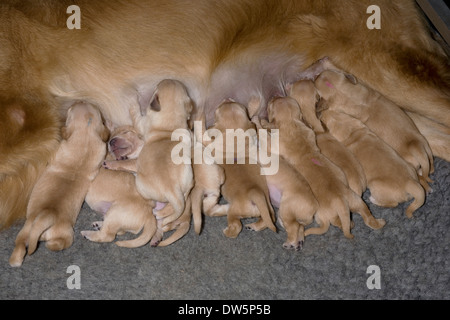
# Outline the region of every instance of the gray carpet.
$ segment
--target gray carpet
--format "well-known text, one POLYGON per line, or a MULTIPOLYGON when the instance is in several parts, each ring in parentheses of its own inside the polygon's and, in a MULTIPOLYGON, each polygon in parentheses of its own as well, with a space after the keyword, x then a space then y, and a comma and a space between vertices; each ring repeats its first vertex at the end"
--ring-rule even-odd
MULTIPOLYGON (((415 213, 415 217, 410 220, 404 214, 405 204, 393 209, 385 209, 369 204, 374 216, 384 218, 388 223, 382 230, 374 231, 366 227, 359 215, 354 215, 355 227, 352 231, 356 238, 347 240, 339 229, 332 227, 326 235, 308 237, 302 252, 288 251, 282 248, 287 233, 281 228, 277 233, 268 230, 256 233, 244 229, 237 239, 226 239, 221 232, 226 226, 226 218, 205 218, 203 234, 197 236, 193 229, 181 240, 166 248, 152 248, 148 246, 136 249, 120 248, 111 243, 103 244, 92 243, 82 237, 80 231, 90 228, 90 223, 100 218, 85 205, 76 224, 76 238, 73 246, 63 252, 53 253, 41 245, 33 255, 27 256, 22 267, 14 270, 7 262, 14 246, 14 239, 21 226, 14 227, 0 233, 0 299, 7 299, 246 299, 268 299, 272 300, 303 299, 450 299, 450 163, 436 158, 433 190, 424 206, 415 213), (67 273, 67 268, 73 265, 79 266, 81 289, 68 289, 67 282, 72 273, 67 273), (366 282, 371 275, 367 270, 373 264, 380 268, 380 289, 369 289, 366 282)), ((368 202, 368 192, 363 197, 368 202)))

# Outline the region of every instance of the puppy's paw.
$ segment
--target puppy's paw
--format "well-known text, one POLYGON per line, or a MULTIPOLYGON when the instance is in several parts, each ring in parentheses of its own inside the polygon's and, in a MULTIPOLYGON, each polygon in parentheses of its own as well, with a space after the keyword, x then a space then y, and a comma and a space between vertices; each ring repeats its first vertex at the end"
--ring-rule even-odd
POLYGON ((383 219, 375 219, 375 223, 371 227, 374 229, 379 229, 383 228, 386 224, 386 221, 383 219))
POLYGON ((259 219, 259 220, 253 223, 245 225, 245 229, 255 231, 261 231, 267 228, 267 227, 265 223, 262 219, 259 219))
POLYGON ((99 231, 102 227, 103 225, 103 221, 96 221, 92 223, 92 227, 95 231, 99 231))
POLYGON ((228 226, 223 232, 226 237, 231 238, 236 238, 239 234, 242 228, 237 226, 228 226))
POLYGON ((91 238, 94 232, 97 232, 95 231, 91 231, 85 230, 87 231, 81 231, 81 235, 88 240, 91 240, 92 242, 91 238))
POLYGON ((73 241, 73 237, 68 237, 64 238, 58 238, 49 240, 46 242, 46 246, 49 250, 54 251, 61 251, 68 248, 72 245, 73 241))
POLYGON ((106 160, 102 162, 102 167, 109 170, 120 170, 121 166, 120 167, 121 160, 117 161, 112 160, 110 161, 106 160))
POLYGON ((296 251, 301 251, 303 249, 304 241, 303 240, 296 242, 292 243, 290 242, 286 242, 283 244, 283 248, 290 250, 294 249, 296 251))

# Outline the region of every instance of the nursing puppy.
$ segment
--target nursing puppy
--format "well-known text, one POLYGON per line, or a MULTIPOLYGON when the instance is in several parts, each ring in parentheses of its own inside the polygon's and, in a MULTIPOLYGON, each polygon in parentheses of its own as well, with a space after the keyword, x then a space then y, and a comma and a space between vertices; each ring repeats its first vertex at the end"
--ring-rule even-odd
POLYGON ((352 116, 360 120, 371 130, 395 150, 403 158, 415 168, 419 175, 423 176, 426 181, 430 182, 429 174, 434 171, 432 153, 429 144, 419 131, 409 116, 397 105, 376 91, 361 83, 352 75, 346 74, 342 72, 333 70, 328 70, 321 73, 314 83, 321 97, 327 101, 327 106, 332 110, 342 112, 352 116))
POLYGON ((109 128, 111 132, 111 137, 108 143, 108 150, 110 154, 114 155, 115 160, 137 159, 144 145, 144 141, 143 138, 133 126, 128 125, 124 126, 116 127, 110 124, 109 128))
POLYGON ((316 135, 316 141, 321 153, 334 163, 344 172, 350 188, 357 194, 361 196, 367 187, 367 183, 363 168, 359 162, 351 152, 330 134, 328 130, 325 130, 321 122, 317 117, 316 112, 316 104, 319 98, 313 82, 306 80, 301 80, 287 87, 288 94, 298 102, 300 107, 304 122, 311 127, 316 135))
MULTIPOLYGON (((184 211, 187 198, 194 184, 192 167, 190 163, 175 164, 171 153, 180 142, 171 140, 172 132, 178 129, 184 129, 187 133, 189 130, 188 123, 193 107, 192 103, 183 84, 174 80, 164 80, 158 84, 156 91, 149 101, 141 103, 141 112, 143 116, 137 118, 137 126, 143 134, 145 143, 136 162, 136 184, 138 192, 146 199, 166 203, 170 203, 174 210, 170 219, 166 219, 166 224, 174 221, 181 216, 184 211)), ((191 135, 186 143, 187 147, 183 150, 191 150, 191 135)))
MULTIPOLYGON (((279 156, 278 171, 274 174, 268 174, 266 177, 271 203, 274 207, 278 208, 278 220, 287 233, 287 239, 283 246, 284 248, 289 249, 302 250, 305 238, 305 227, 311 224, 314 220, 314 215, 320 206, 305 178, 285 160, 279 156)), ((258 130, 263 128, 258 117, 252 117, 252 122, 254 122, 258 130)), ((272 148, 267 146, 269 151, 272 148)))
POLYGON ((416 172, 413 167, 404 160, 387 144, 364 125, 361 121, 343 113, 329 110, 323 112, 321 118, 334 136, 346 146, 357 158, 363 167, 367 178, 368 187, 371 193, 370 199, 372 203, 384 207, 396 207, 399 203, 414 199, 405 212, 410 219, 413 215, 413 212, 422 206, 425 200, 425 193, 424 189, 418 181, 418 177, 416 172))
POLYGON ((250 163, 250 149, 256 135, 255 125, 249 119, 245 107, 237 103, 226 101, 220 105, 215 114, 215 125, 208 130, 218 130, 222 139, 222 143, 215 141, 215 152, 222 152, 222 158, 218 160, 225 173, 225 182, 222 187, 222 195, 229 204, 229 208, 227 213, 228 227, 223 231, 227 237, 236 238, 242 229, 241 218, 261 217, 257 222, 246 225, 246 228, 256 231, 258 231, 268 228, 276 233, 276 228, 274 224, 275 215, 272 207, 270 203, 270 196, 265 178, 261 173, 261 168, 257 163, 253 164, 250 163), (230 138, 226 133, 227 129, 233 130, 237 130, 238 140, 245 139, 245 151, 235 149, 234 135, 230 138), (239 163, 227 164, 227 158, 239 163), (244 137, 245 132, 249 133, 248 140, 244 137), (241 129, 242 136, 238 136, 241 129), (239 164, 240 159, 243 164, 239 164))
MULTIPOLYGON (((229 204, 218 204, 221 194, 220 190, 225 181, 225 173, 222 167, 215 163, 208 164, 206 163, 201 164, 193 164, 193 168, 195 184, 193 188, 190 196, 192 200, 192 213, 195 221, 202 221, 201 213, 203 212, 205 215, 213 217, 223 216, 227 215, 229 204)), ((195 223, 195 230, 198 235, 201 229, 201 224, 195 223)))
POLYGON ((281 224, 287 233, 287 239, 283 246, 285 248, 298 250, 302 249, 305 238, 305 227, 311 224, 314 220, 314 215, 319 208, 319 204, 308 183, 304 177, 296 170, 289 165, 284 159, 279 158, 279 168, 276 174, 266 176, 271 202, 274 207, 278 208, 278 217, 281 224))
MULTIPOLYGON (((104 215, 104 220, 92 223, 97 231, 86 230, 80 232, 86 239, 96 242, 112 242, 119 235, 129 232, 136 234, 142 231, 141 235, 135 239, 126 241, 116 241, 117 246, 132 248, 142 246, 148 243, 156 233, 157 229, 156 219, 153 213, 154 201, 144 199, 137 191, 134 175, 128 172, 116 170, 109 170, 101 167, 99 173, 91 184, 85 200, 91 209, 104 215)), ((109 153, 106 160, 123 159, 136 159, 144 145, 143 141, 135 129, 131 126, 113 128, 108 145, 109 153)), ((153 246, 157 245, 159 238, 151 242, 153 246)))
POLYGON ((70 247, 73 242, 73 228, 89 186, 96 176, 106 153, 106 147, 105 142, 108 138, 109 132, 103 124, 101 115, 97 108, 87 103, 80 102, 75 104, 69 109, 65 126, 61 129, 63 139, 54 157, 42 175, 33 189, 28 206, 26 223, 16 238, 15 247, 9 261, 11 266, 16 267, 21 266, 28 245, 28 254, 31 255, 36 249, 38 241, 46 241, 46 247, 54 252, 70 247))
POLYGON ((384 226, 385 221, 381 219, 375 219, 362 199, 354 192, 348 186, 344 173, 326 157, 321 154, 315 140, 315 133, 301 121, 302 115, 298 104, 293 98, 288 97, 284 98, 276 98, 269 103, 268 111, 269 121, 268 128, 279 128, 279 145, 280 155, 291 165, 303 175, 309 184, 319 204, 319 208, 314 217, 320 227, 307 229, 304 235, 315 234, 324 234, 329 228, 330 224, 340 227, 347 238, 353 238, 351 231, 350 211, 361 214, 365 224, 374 229, 378 229, 384 226))

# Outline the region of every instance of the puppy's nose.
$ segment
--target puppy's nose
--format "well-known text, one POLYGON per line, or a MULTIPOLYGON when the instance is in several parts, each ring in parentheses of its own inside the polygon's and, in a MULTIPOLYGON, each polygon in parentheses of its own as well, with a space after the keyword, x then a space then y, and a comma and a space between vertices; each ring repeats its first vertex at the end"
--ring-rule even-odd
POLYGON ((117 138, 114 138, 109 141, 110 146, 115 146, 116 142, 117 142, 117 138))

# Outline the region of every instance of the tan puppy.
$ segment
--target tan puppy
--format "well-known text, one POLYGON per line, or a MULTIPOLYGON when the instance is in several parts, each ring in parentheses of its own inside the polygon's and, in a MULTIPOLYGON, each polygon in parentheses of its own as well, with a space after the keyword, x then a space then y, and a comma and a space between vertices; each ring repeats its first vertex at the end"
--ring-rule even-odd
POLYGON ((111 138, 108 143, 108 151, 114 155, 115 160, 137 159, 144 145, 144 141, 143 138, 133 126, 127 126, 118 127, 110 126, 111 133, 111 138))
POLYGON ((419 175, 423 176, 426 181, 430 182, 429 174, 433 172, 433 157, 429 144, 419 131, 409 116, 397 105, 376 91, 361 83, 353 76, 339 71, 331 70, 326 70, 315 80, 315 85, 321 97, 327 101, 327 105, 330 109, 348 114, 360 120, 372 131, 382 139, 396 151, 401 156, 416 169, 419 175))
MULTIPOLYGON (((245 149, 241 155, 244 164, 226 164, 225 156, 230 156, 223 153, 222 163, 221 165, 225 172, 225 182, 222 187, 222 194, 229 204, 229 208, 227 213, 228 227, 223 231, 227 237, 234 238, 238 236, 242 229, 242 224, 240 218, 261 217, 257 222, 247 225, 246 227, 255 231, 263 230, 267 227, 276 232, 276 228, 274 224, 274 212, 270 202, 270 197, 265 177, 261 175, 259 164, 250 164, 249 154, 249 146, 246 141, 245 149)), ((214 125, 211 129, 216 129, 222 133, 223 141, 222 150, 215 151, 226 151, 226 146, 234 142, 234 136, 229 142, 226 136, 226 129, 234 130, 239 129, 245 130, 254 130, 254 136, 256 136, 255 125, 249 119, 245 107, 237 103, 231 102, 223 102, 216 111, 215 116, 216 120, 214 125)), ((238 150, 231 149, 231 156, 238 157, 238 150)))
POLYGON ((180 143, 171 140, 172 132, 178 129, 189 130, 188 123, 193 107, 192 103, 183 84, 174 80, 164 80, 158 84, 156 91, 148 105, 141 105, 144 116, 136 122, 143 133, 145 143, 136 164, 136 185, 139 193, 146 199, 169 203, 173 206, 174 212, 171 219, 165 221, 169 223, 180 217, 184 211, 186 200, 194 184, 192 165, 183 163, 175 164, 172 155, 172 150, 180 143))
MULTIPOLYGON (((142 234, 138 238, 127 241, 116 241, 117 246, 132 248, 142 246, 148 243, 155 234, 157 227, 156 219, 152 212, 155 205, 154 201, 144 199, 137 191, 134 175, 128 172, 122 171, 109 170, 105 168, 101 168, 97 176, 91 185, 85 199, 90 208, 104 215, 104 221, 93 222, 93 225, 98 231, 81 231, 81 233, 86 239, 96 242, 112 242, 119 235, 129 232, 136 234, 142 230, 142 234)), ((136 159, 140 152, 144 144, 137 132, 132 126, 124 126, 116 128, 112 132, 108 145, 109 153, 107 160, 118 159, 136 159)), ((159 240, 157 240, 151 245, 156 245, 159 240)))
POLYGON ((202 221, 201 212, 208 216, 223 216, 227 215, 229 205, 225 204, 224 205, 218 204, 221 195, 220 190, 225 181, 225 173, 222 167, 214 163, 210 164, 203 163, 201 164, 193 164, 193 168, 195 184, 190 196, 192 200, 192 213, 194 217, 194 224, 196 233, 199 234, 201 229, 201 224, 196 223, 196 221, 202 221))
POLYGON ((361 196, 367 187, 367 183, 363 168, 359 162, 352 153, 327 131, 324 128, 321 122, 316 115, 316 106, 319 96, 312 81, 302 80, 293 84, 288 87, 289 96, 293 97, 299 104, 304 122, 312 128, 316 135, 316 141, 321 153, 329 159, 335 164, 344 172, 350 188, 357 194, 361 196))
POLYGON ((73 105, 68 111, 66 124, 62 131, 63 139, 55 156, 39 179, 32 192, 27 211, 27 219, 24 226, 16 238, 16 245, 10 259, 10 265, 14 267, 21 266, 28 245, 28 254, 31 255, 36 249, 38 241, 46 241, 47 248, 53 251, 58 251, 70 247, 73 241, 73 228, 79 212, 90 184, 96 176, 106 153, 105 141, 110 133, 103 124, 101 115, 97 108, 84 102, 80 102, 73 105))
POLYGON ((289 165, 285 160, 280 158, 278 172, 274 175, 268 175, 266 176, 271 202, 273 206, 279 208, 278 214, 279 220, 287 233, 287 240, 282 246, 287 249, 291 249, 300 250, 303 246, 305 238, 304 232, 306 227, 314 221, 314 215, 319 208, 319 204, 308 183, 304 177, 296 170, 289 165))
POLYGON ((384 226, 385 221, 381 219, 375 219, 361 198, 349 188, 343 172, 327 158, 321 154, 315 140, 315 133, 301 121, 302 115, 298 103, 291 97, 273 99, 269 104, 268 111, 270 128, 279 128, 279 146, 280 154, 296 169, 306 178, 319 204, 319 208, 316 213, 315 220, 319 224, 319 228, 310 228, 306 230, 305 235, 314 234, 322 234, 326 232, 331 224, 340 227, 347 238, 353 238, 351 232, 350 211, 360 213, 366 225, 374 229, 378 229, 384 226))
MULTIPOLYGON (((144 224, 144 229, 141 236, 134 240, 130 241, 115 243, 121 246, 127 246, 136 244, 143 245, 152 237, 152 232, 155 234, 151 241, 151 246, 166 246, 180 239, 189 231, 192 214, 191 213, 191 200, 192 194, 196 191, 195 199, 198 209, 198 214, 194 218, 194 224, 197 233, 200 233, 202 220, 201 214, 202 200, 204 208, 213 209, 212 201, 213 195, 217 195, 216 204, 220 194, 220 184, 216 180, 224 180, 223 170, 216 165, 208 166, 204 165, 193 165, 196 184, 187 200, 184 212, 179 218, 172 222, 166 223, 164 217, 173 216, 174 212, 173 207, 169 204, 144 200, 139 193, 137 198, 132 187, 125 183, 125 188, 118 186, 113 186, 125 195, 121 197, 116 196, 112 197, 110 201, 119 205, 133 206, 138 205, 142 207, 147 207, 152 202, 153 212, 152 216, 160 218, 154 224, 158 226, 155 232, 153 227, 148 229, 144 224), (162 240, 163 236, 163 232, 168 232, 173 230, 177 230, 169 238, 162 240), (134 204, 128 203, 131 198, 134 198, 134 204), (148 240, 140 241, 141 238, 148 240), (128 192, 130 188, 132 192, 128 192)), ((124 126, 115 130, 109 143, 109 150, 113 154, 115 159, 125 159, 123 160, 108 160, 103 163, 104 168, 109 170, 105 171, 101 171, 95 182, 100 178, 100 173, 106 175, 111 172, 109 180, 117 176, 114 172, 121 172, 121 176, 131 178, 134 185, 134 189, 136 189, 134 176, 129 173, 136 174, 136 160, 144 143, 142 138, 134 128, 129 126, 124 126)), ((148 218, 145 214, 145 210, 140 209, 140 213, 136 210, 136 218, 142 215, 141 219, 134 219, 133 222, 127 220, 125 225, 133 226, 131 232, 135 233, 139 232, 142 227, 141 222, 146 220, 150 222, 148 218)), ((124 219, 123 214, 113 220, 124 219)), ((117 221, 113 224, 123 229, 117 221)), ((105 216, 105 222, 111 220, 108 213, 108 220, 105 216)), ((114 239, 111 234, 108 239, 114 239)), ((105 195, 101 198, 104 203, 105 195)), ((128 230, 119 230, 121 233, 128 230)), ((85 237, 87 232, 82 232, 85 237)), ((194 205, 192 205, 192 211, 194 211, 194 205)), ((98 193, 102 191, 94 191, 98 193)), ((94 225, 98 225, 97 221, 94 225)))
POLYGON ((340 141, 355 155, 362 165, 364 169, 371 194, 370 198, 373 203, 385 207, 396 207, 400 202, 404 202, 414 198, 414 200, 406 210, 406 215, 411 218, 414 211, 421 207, 425 200, 425 192, 423 187, 419 184, 417 174, 411 165, 403 159, 387 144, 364 125, 361 121, 343 113, 328 110, 323 112, 322 119, 333 135, 340 141))

